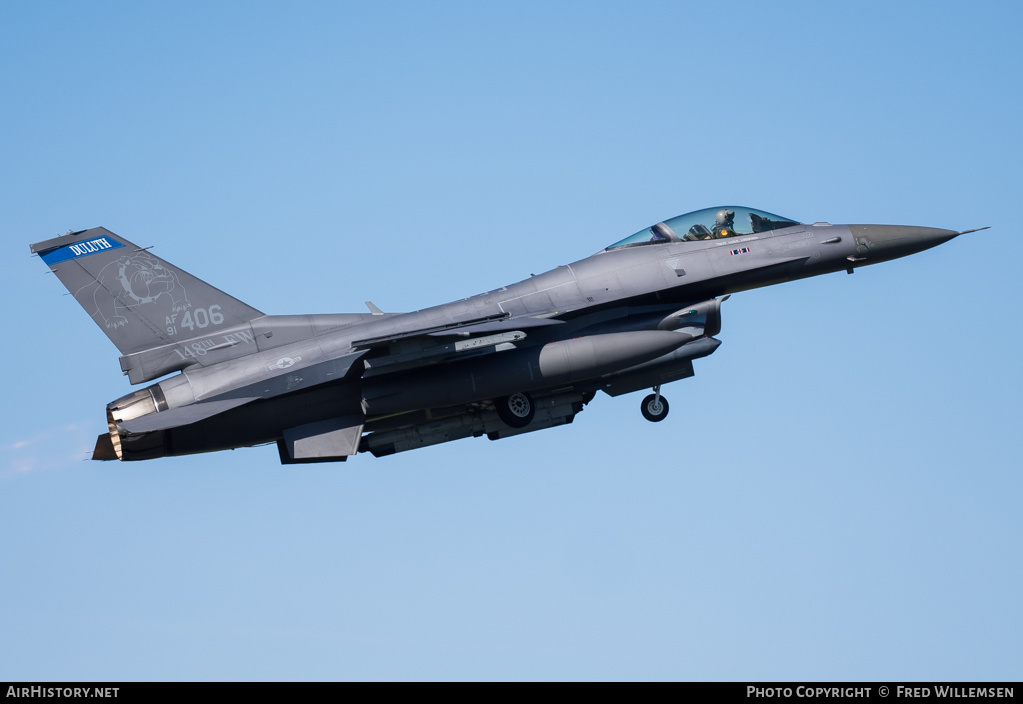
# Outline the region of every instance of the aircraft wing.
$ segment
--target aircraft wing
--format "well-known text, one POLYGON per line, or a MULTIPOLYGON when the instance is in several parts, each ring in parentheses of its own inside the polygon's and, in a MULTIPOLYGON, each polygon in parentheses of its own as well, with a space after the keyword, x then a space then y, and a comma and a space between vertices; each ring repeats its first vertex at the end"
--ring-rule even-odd
POLYGON ((506 313, 444 325, 402 332, 353 342, 351 347, 370 352, 364 359, 365 376, 373 376, 480 355, 514 349, 517 343, 527 337, 527 330, 562 324, 562 321, 549 318, 524 316, 511 317, 506 313))
POLYGON ((434 337, 451 336, 466 336, 487 333, 502 332, 562 324, 562 321, 546 317, 536 317, 526 316, 512 317, 507 313, 493 315, 470 319, 453 323, 423 328, 372 338, 353 341, 351 346, 355 349, 366 349, 386 347, 403 340, 426 336, 434 337))
POLYGON ((458 335, 462 336, 518 330, 525 330, 564 324, 564 321, 548 317, 519 316, 488 322, 481 322, 448 331, 433 332, 428 334, 436 337, 452 335, 458 335))

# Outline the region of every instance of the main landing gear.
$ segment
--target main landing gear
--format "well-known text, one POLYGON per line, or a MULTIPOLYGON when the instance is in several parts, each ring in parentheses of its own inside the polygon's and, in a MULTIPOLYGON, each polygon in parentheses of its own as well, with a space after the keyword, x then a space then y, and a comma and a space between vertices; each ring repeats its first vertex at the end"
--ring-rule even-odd
POLYGON ((530 395, 524 392, 518 392, 497 400, 495 405, 498 416, 509 426, 513 428, 523 428, 531 423, 535 415, 535 404, 530 395))
POLYGON ((643 399, 641 406, 642 415, 649 421, 654 422, 660 422, 667 416, 669 409, 669 405, 666 398, 662 397, 660 393, 660 384, 652 388, 654 393, 647 396, 643 399))

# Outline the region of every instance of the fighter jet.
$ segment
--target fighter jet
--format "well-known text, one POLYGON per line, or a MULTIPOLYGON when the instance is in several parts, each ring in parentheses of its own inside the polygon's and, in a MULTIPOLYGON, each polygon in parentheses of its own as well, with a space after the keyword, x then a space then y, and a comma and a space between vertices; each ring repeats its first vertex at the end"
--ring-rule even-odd
POLYGON ((381 456, 473 436, 496 440, 572 422, 599 391, 614 397, 650 388, 639 409, 648 421, 663 422, 670 408, 661 386, 694 375, 693 363, 718 349, 722 302, 736 292, 887 261, 934 247, 965 232, 916 226, 806 224, 748 207, 726 206, 695 211, 656 223, 584 259, 467 299, 408 313, 385 313, 368 301, 369 313, 269 316, 100 226, 30 245, 120 351, 120 367, 132 385, 162 379, 106 405, 107 432, 98 437, 93 460, 141 460, 276 443, 282 464, 341 461, 362 451, 381 456))

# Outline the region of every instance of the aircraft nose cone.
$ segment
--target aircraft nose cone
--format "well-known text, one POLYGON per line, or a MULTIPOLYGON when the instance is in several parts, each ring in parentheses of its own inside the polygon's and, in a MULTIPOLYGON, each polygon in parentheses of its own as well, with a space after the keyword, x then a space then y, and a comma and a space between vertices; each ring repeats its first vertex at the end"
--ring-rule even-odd
POLYGON ((850 229, 857 248, 857 254, 873 261, 880 261, 904 256, 925 250, 943 243, 957 236, 957 231, 936 228, 912 226, 878 225, 851 225, 850 229))

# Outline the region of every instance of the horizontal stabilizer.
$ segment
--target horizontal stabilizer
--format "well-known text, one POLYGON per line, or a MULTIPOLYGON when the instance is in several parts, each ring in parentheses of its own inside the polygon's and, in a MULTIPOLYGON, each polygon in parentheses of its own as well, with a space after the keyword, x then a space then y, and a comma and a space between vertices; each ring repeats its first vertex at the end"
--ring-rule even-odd
POLYGON ((118 459, 110 433, 106 433, 98 436, 96 445, 93 452, 92 460, 109 461, 118 459))
POLYGON ((152 413, 130 420, 119 422, 118 425, 131 434, 141 433, 167 429, 191 424, 256 400, 259 397, 245 397, 221 400, 202 402, 167 410, 162 412, 152 413))

